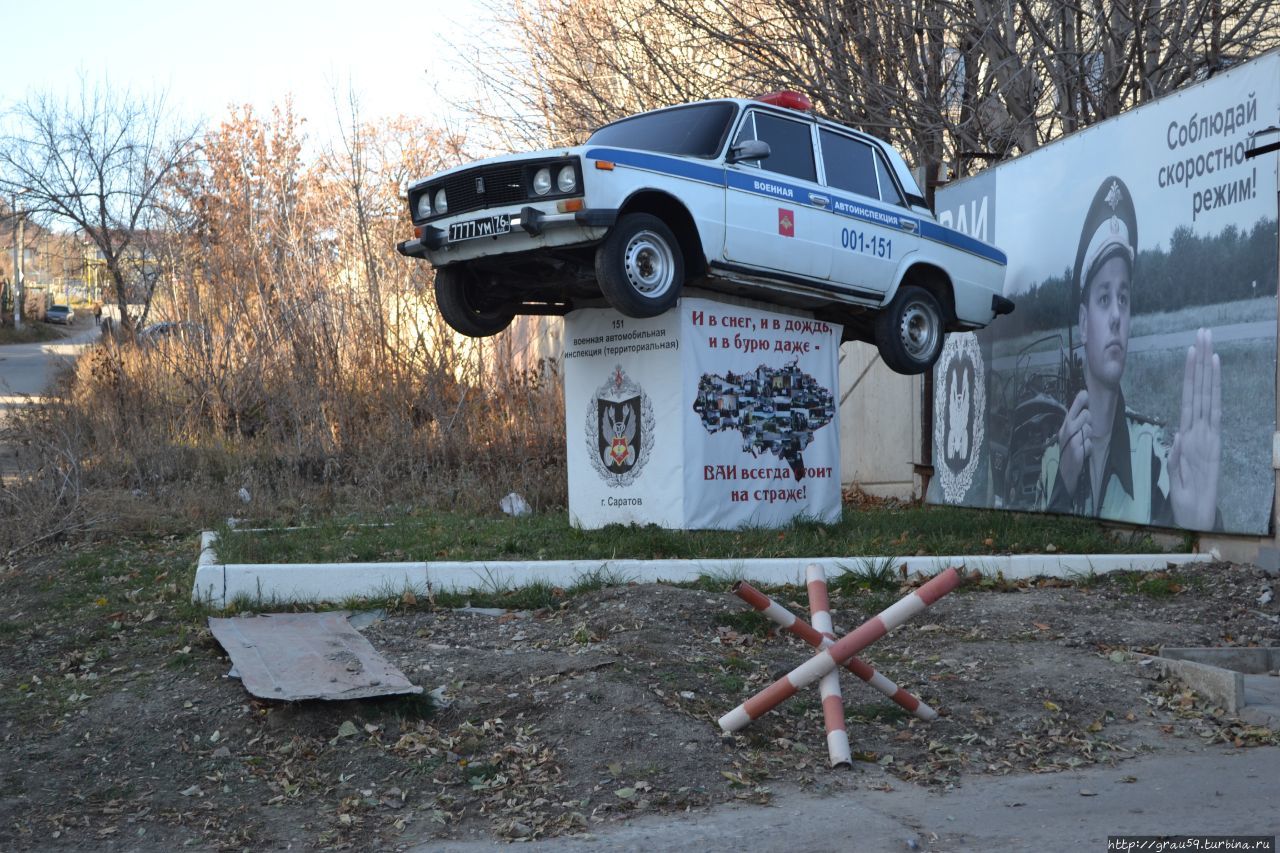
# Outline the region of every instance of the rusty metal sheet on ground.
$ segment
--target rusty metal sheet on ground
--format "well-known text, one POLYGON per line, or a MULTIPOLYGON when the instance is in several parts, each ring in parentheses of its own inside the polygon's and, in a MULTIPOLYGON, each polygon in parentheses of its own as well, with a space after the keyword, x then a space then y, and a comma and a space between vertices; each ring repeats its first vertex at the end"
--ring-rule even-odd
POLYGON ((349 624, 346 611, 317 613, 275 614, 238 618, 208 618, 208 624, 214 636, 227 652, 246 689, 252 694, 261 698, 291 701, 310 699, 342 700, 422 692, 375 650, 370 643, 349 624))

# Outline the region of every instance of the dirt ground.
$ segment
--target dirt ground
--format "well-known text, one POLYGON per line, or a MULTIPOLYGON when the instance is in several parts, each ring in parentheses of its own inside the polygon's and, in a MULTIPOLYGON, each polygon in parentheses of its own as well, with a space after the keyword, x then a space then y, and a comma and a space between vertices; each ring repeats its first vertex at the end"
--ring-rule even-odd
MULTIPOLYGON (((1043 773, 1155 751, 1280 742, 1277 733, 1230 718, 1176 682, 1162 680, 1130 653, 1171 645, 1280 645, 1280 581, 1246 565, 1203 565, 1171 573, 1008 585, 977 577, 869 649, 862 657, 941 711, 932 724, 916 720, 848 674, 842 680, 855 766, 851 771, 828 767, 817 689, 808 689, 735 736, 721 736, 717 718, 810 654, 800 641, 777 633, 726 590, 646 585, 602 589, 542 611, 501 613, 431 609, 429 601, 402 602, 362 631, 375 647, 440 702, 404 699, 291 705, 254 700, 227 674, 229 662, 189 603, 188 542, 141 549, 136 558, 98 570, 96 585, 68 597, 67 586, 80 583, 66 558, 46 557, 0 575, 0 849, 397 849, 438 839, 529 839, 602 831, 637 814, 701 809, 732 800, 766 803, 779 790, 853 791, 870 786, 917 785, 943 791, 979 774, 1043 773)), ((836 630, 848 630, 896 599, 902 590, 881 580, 832 587, 836 630)), ((775 595, 796 613, 806 613, 803 589, 788 589, 775 595)))

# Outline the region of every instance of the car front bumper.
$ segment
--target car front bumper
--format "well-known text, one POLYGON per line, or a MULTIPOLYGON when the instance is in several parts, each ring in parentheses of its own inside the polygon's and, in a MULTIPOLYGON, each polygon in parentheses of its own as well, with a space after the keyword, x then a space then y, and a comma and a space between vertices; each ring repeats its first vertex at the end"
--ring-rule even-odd
MULTIPOLYGON (((615 223, 618 215, 618 210, 583 210, 565 213, 548 213, 526 205, 511 217, 511 226, 513 235, 519 229, 531 237, 540 237, 549 229, 556 229, 568 226, 591 229, 607 229, 615 223)), ((429 225, 421 227, 421 236, 398 243, 395 248, 401 255, 428 260, 428 253, 437 251, 450 245, 463 246, 472 241, 462 241, 452 244, 447 240, 448 230, 429 225)))

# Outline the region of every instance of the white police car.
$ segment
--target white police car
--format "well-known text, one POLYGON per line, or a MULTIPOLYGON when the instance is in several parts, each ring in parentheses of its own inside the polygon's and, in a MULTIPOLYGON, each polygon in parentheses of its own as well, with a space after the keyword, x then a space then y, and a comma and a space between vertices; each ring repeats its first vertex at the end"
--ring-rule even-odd
POLYGON ((845 338, 875 342, 888 366, 901 373, 923 373, 937 360, 947 331, 979 329, 1014 307, 1002 294, 1006 258, 1000 250, 937 223, 903 161, 891 145, 812 114, 807 97, 783 91, 758 100, 726 99, 692 103, 631 116, 602 127, 580 146, 557 151, 503 156, 441 172, 410 187, 408 199, 416 237, 397 246, 402 254, 433 263, 438 309, 454 330, 477 338, 504 330, 516 314, 561 314, 602 295, 616 309, 631 317, 657 316, 674 305, 685 283, 811 311, 816 317, 843 325, 845 338))

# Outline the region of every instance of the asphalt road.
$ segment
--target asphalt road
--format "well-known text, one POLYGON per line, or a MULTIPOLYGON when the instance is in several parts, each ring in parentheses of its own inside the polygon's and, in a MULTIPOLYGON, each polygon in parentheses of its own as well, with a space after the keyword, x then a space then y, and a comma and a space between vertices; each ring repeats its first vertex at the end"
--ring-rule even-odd
MULTIPOLYGON (((1107 851, 1109 835, 1280 835, 1280 811, 1276 806, 1280 774, 1280 747, 1240 749, 1189 744, 1184 751, 1177 748, 1107 766, 1096 766, 1073 772, 966 778, 959 789, 944 794, 903 783, 875 768, 855 771, 858 789, 823 794, 791 793, 778 796, 773 805, 726 807, 681 815, 644 817, 622 826, 600 826, 589 840, 550 840, 521 845, 520 851, 573 851, 724 853, 744 851, 838 851, 1107 851), (861 785, 886 783, 891 790, 869 789, 861 785)), ((411 848, 415 853, 511 850, 511 845, 483 842, 434 842, 411 848)), ((1182 849, 1248 849, 1199 846, 1182 849)))
MULTIPOLYGON (((96 326, 92 325, 59 340, 27 344, 0 345, 0 428, 11 412, 41 396, 49 386, 59 367, 72 361, 90 344, 98 339, 101 330, 96 326)), ((0 443, 0 478, 11 476, 15 470, 13 450, 0 443)))

